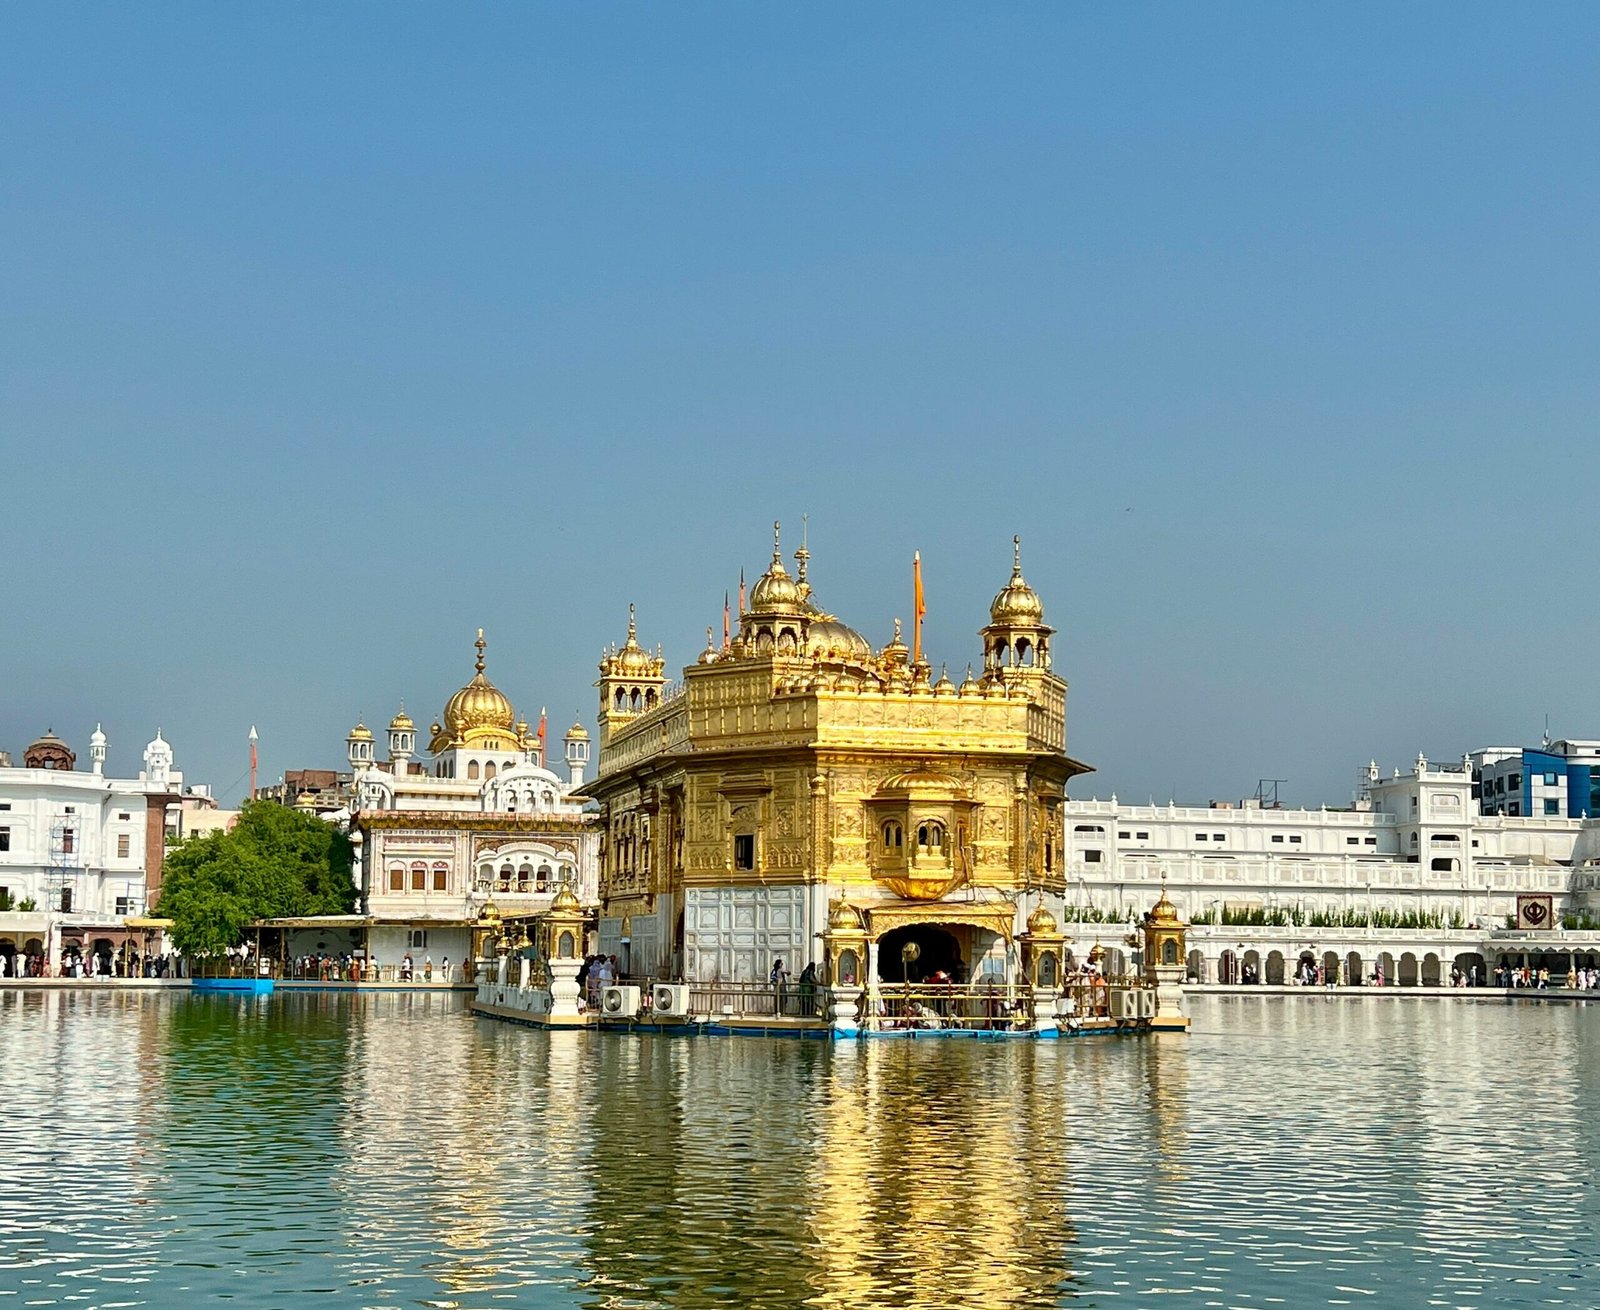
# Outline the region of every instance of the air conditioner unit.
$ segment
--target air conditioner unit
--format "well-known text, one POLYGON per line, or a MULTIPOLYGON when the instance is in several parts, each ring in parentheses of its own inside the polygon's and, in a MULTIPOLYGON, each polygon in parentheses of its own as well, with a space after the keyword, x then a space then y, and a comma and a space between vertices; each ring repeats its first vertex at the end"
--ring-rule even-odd
POLYGON ((1133 1021, 1139 1019, 1139 1003, 1137 989, 1122 988, 1111 991, 1109 999, 1110 1018, 1122 1022, 1133 1021))
POLYGON ((1152 988, 1145 987, 1139 989, 1136 993, 1138 1000, 1138 1017, 1143 1020, 1151 1020, 1155 1018, 1158 1010, 1157 992, 1152 988))
POLYGON ((633 1018, 638 1012, 641 1002, 641 992, 639 987, 630 985, 613 985, 603 988, 601 995, 601 1013, 603 1017, 614 1018, 633 1018))
POLYGON ((652 1012, 656 1018, 685 1018, 689 1015, 690 1005, 690 987, 682 984, 656 983, 652 989, 652 1012))

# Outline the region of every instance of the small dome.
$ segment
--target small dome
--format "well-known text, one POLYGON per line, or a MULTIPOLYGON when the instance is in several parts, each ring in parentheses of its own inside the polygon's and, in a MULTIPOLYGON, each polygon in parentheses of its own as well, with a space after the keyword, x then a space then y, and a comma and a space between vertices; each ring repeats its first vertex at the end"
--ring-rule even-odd
POLYGON ((389 723, 389 731, 414 731, 415 724, 403 707, 398 712, 389 723))
POLYGON ((1042 903, 1030 916, 1027 921, 1027 931, 1035 936, 1055 934, 1058 926, 1056 919, 1042 903))
POLYGON ((957 692, 956 684, 949 678, 947 669, 942 668, 940 677, 933 687, 933 692, 937 695, 953 695, 957 692))
POLYGON ((749 596, 747 612, 757 614, 801 612, 805 603, 805 591, 788 573, 782 561, 779 537, 780 524, 774 523, 774 553, 768 571, 759 578, 749 596))
POLYGON ((444 713, 444 723, 452 737, 458 740, 473 729, 486 728, 512 733, 516 715, 509 701, 485 676, 485 641, 480 628, 476 642, 477 654, 474 677, 448 700, 444 713))
POLYGON ((1149 913, 1149 919, 1152 923, 1165 924, 1177 924, 1181 922, 1175 907, 1169 899, 1163 886, 1160 897, 1149 913))
POLYGON ((586 730, 580 722, 575 722, 565 736, 565 740, 570 741, 585 741, 589 740, 589 735, 586 730))
POLYGON ((494 902, 491 900, 486 902, 478 917, 479 922, 486 925, 497 924, 501 923, 501 914, 494 902))
POLYGON ((992 626, 1041 626, 1044 620, 1042 600, 1023 578, 1020 566, 1020 538, 1014 538, 1014 565, 1011 578, 995 597, 990 610, 992 626))
POLYGON ((660 675, 664 662, 642 647, 637 640, 634 608, 630 603, 627 639, 623 647, 607 655, 600 662, 601 675, 628 678, 653 678, 660 675))
POLYGON ((882 650, 881 657, 886 664, 895 665, 904 665, 907 661, 909 652, 901 637, 902 628, 901 621, 897 618, 894 625, 894 633, 892 639, 882 650))
POLYGON ((104 746, 107 742, 107 738, 102 729, 101 725, 97 723, 96 729, 91 735, 90 740, 91 746, 96 747, 104 746))
POLYGON ((844 900, 839 900, 834 906, 829 918, 829 928, 835 931, 862 931, 864 927, 861 912, 844 900))
POLYGON ((945 772, 924 768, 919 768, 893 775, 880 784, 876 792, 877 796, 942 794, 949 795, 965 795, 965 786, 959 778, 945 772))
POLYGON ((373 741, 372 731, 366 727, 360 720, 350 731, 346 739, 351 742, 362 741, 373 741))
POLYGON ((551 910, 569 914, 581 912, 581 904, 569 883, 562 883, 551 904, 551 910))

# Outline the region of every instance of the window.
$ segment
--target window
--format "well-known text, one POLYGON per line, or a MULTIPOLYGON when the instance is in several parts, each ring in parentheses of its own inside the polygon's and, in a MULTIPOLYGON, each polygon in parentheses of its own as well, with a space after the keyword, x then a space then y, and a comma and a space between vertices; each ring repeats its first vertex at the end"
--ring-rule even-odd
POLYGON ((76 810, 75 806, 64 806, 64 813, 69 814, 75 814, 76 810))
POLYGON ((9 827, 0 828, 0 851, 9 851, 11 847, 10 842, 11 835, 9 827))
POLYGON ((1284 841, 1284 837, 1280 834, 1271 835, 1271 842, 1280 844, 1284 841))
POLYGON ((433 868, 432 891, 437 892, 446 892, 448 885, 448 867, 441 863, 436 863, 433 868))
POLYGON ((1554 772, 1545 772, 1543 775, 1543 780, 1546 785, 1553 786, 1557 784, 1557 774, 1554 772))
POLYGON ((734 836, 734 869, 742 871, 752 871, 755 867, 755 839, 753 834, 739 834, 734 836))
POLYGON ((405 871, 402 866, 396 865, 389 868, 388 889, 392 892, 400 892, 404 890, 405 871))
POLYGON ((924 823, 918 826, 918 843, 920 848, 930 851, 938 851, 942 849, 944 836, 944 830, 941 824, 935 823, 924 823))
POLYGON ((1302 843, 1303 839, 1301 835, 1296 834, 1289 836, 1289 842, 1292 844, 1298 844, 1302 843))
POLYGON ((1356 837, 1347 837, 1346 840, 1347 844, 1352 846, 1359 845, 1360 839, 1356 837))
POLYGON ((71 913, 73 908, 73 892, 71 887, 65 887, 61 889, 60 903, 60 913, 64 914, 71 913))
POLYGON ((1225 834, 1221 833, 1215 833, 1211 835, 1214 842, 1221 842, 1225 841, 1225 834))
POLYGON ((0 802, 0 811, 10 811, 12 807, 11 802, 0 802))
MULTIPOLYGON (((118 816, 119 821, 131 821, 131 814, 127 812, 120 812, 118 816)), ((6 807, 0 807, 1 808, 8 808, 6 807)))
POLYGON ((1136 833, 1136 838, 1140 840, 1149 840, 1149 833, 1146 831, 1140 831, 1136 833))
POLYGON ((882 830, 883 844, 885 851, 900 851, 903 847, 903 830, 901 824, 895 821, 889 821, 884 824, 882 830))
POLYGON ((426 949, 428 945, 428 930, 411 930, 408 934, 408 949, 426 949))
POLYGON ((1129 832, 1119 832, 1118 836, 1120 840, 1132 840, 1133 834, 1129 832))
POLYGON ((62 830, 61 841, 61 849, 63 854, 71 854, 75 852, 75 830, 71 828, 66 828, 62 830))
POLYGON ((1104 832, 1103 826, 1092 824, 1077 824, 1074 829, 1076 832, 1100 834, 1104 832))
POLYGON ((1198 833, 1194 835, 1197 842, 1203 842, 1208 840, 1208 834, 1204 833, 1198 833))
POLYGON ((1377 838, 1373 836, 1364 838, 1364 844, 1368 846, 1375 846, 1377 843, 1377 838))
POLYGON ((132 898, 128 896, 118 896, 115 902, 115 914, 121 917, 125 917, 132 913, 132 898))
POLYGON ((414 862, 411 867, 411 890, 419 892, 426 890, 426 881, 427 869, 426 865, 420 862, 414 862))
POLYGON ((1088 863, 1097 863, 1102 861, 1102 852, 1097 849, 1093 850, 1086 850, 1084 853, 1084 860, 1088 863))
POLYGON ((1551 798, 1543 801, 1545 816, 1559 815, 1559 800, 1551 798))
POLYGON ((131 839, 129 834, 119 834, 117 838, 117 857, 124 859, 128 858, 130 854, 131 839))
POLYGON ((1506 808, 1506 812, 1509 816, 1516 817, 1520 817, 1520 802, 1509 802, 1506 808))
POLYGON ((467 769, 467 776, 468 780, 477 780, 480 775, 479 765, 477 761, 469 761, 467 769))
POLYGON ((1432 859, 1430 865, 1432 871, 1447 872, 1451 871, 1455 863, 1454 859, 1447 857, 1438 857, 1432 859))

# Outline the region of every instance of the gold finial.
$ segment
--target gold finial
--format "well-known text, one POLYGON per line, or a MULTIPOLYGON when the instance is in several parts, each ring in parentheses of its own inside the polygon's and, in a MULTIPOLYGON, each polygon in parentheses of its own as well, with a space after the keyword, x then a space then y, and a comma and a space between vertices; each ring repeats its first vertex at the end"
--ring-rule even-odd
POLYGON ((630 643, 634 643, 636 639, 635 605, 630 602, 629 610, 628 639, 630 643))
POLYGON ((1021 574, 1020 559, 1020 535, 1014 535, 1013 541, 1014 547, 1014 557, 1013 576, 1020 578, 1021 574))
POLYGON ((781 543, 780 539, 781 525, 780 521, 774 521, 774 553, 773 560, 775 564, 781 564, 781 543))
POLYGON ((480 674, 485 671, 485 656, 486 642, 484 638, 484 630, 480 627, 477 631, 477 637, 475 643, 477 654, 475 664, 476 672, 480 674))
POLYGON ((894 621, 894 630, 893 639, 895 643, 901 643, 902 627, 902 620, 897 616, 894 621))

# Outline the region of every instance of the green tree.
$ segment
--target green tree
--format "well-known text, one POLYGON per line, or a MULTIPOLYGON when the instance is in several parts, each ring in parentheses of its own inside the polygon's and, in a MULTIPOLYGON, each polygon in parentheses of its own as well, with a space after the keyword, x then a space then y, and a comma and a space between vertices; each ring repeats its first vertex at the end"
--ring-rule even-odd
POLYGON ((247 802, 234 829, 189 839, 167 853, 157 914, 172 920, 171 938, 178 949, 189 957, 216 953, 242 942, 248 924, 260 918, 351 913, 357 897, 351 880, 352 852, 347 835, 320 819, 269 801, 247 802))

